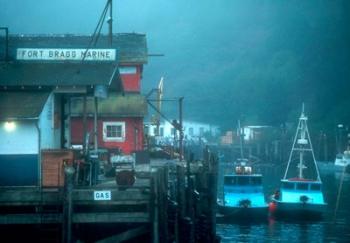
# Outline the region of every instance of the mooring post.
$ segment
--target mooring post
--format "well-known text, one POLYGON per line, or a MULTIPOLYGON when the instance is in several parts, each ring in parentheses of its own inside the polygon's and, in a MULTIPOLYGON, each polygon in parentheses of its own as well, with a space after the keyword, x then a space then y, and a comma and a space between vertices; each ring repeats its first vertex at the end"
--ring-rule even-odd
POLYGON ((218 161, 217 156, 211 156, 210 162, 211 166, 211 170, 208 174, 208 178, 209 202, 208 201, 209 207, 209 214, 211 226, 210 225, 210 230, 211 242, 215 242, 216 236, 216 219, 217 189, 217 185, 218 165, 218 161))
POLYGON ((152 242, 154 243, 158 243, 159 241, 159 235, 158 226, 159 222, 158 213, 158 205, 157 201, 158 195, 158 185, 157 187, 158 182, 157 177, 157 173, 153 172, 151 172, 151 195, 150 210, 152 229, 153 227, 152 234, 152 242))
POLYGON ((215 190, 216 184, 216 178, 215 173, 208 173, 208 193, 209 195, 208 199, 208 203, 209 207, 208 206, 209 211, 208 213, 208 217, 210 224, 210 232, 208 232, 210 236, 210 242, 214 242, 214 240, 216 236, 216 188, 215 190))
POLYGON ((177 213, 176 232, 176 239, 179 243, 181 238, 182 220, 185 216, 186 211, 185 196, 185 182, 184 167, 181 165, 177 165, 176 169, 177 183, 177 196, 177 200, 178 208, 177 213))
POLYGON ((158 197, 157 199, 159 211, 158 210, 159 217, 158 215, 159 221, 159 226, 158 224, 159 230, 159 242, 167 242, 168 240, 168 215, 167 208, 168 210, 167 193, 167 172, 166 168, 159 168, 157 177, 158 181, 158 197))
POLYGON ((185 196, 185 184, 184 171, 184 167, 180 165, 178 165, 177 168, 177 200, 179 208, 179 218, 181 218, 185 216, 186 209, 185 196))
POLYGON ((63 206, 63 212, 62 233, 62 242, 64 243, 68 243, 72 242, 72 218, 73 214, 72 195, 74 183, 74 176, 75 170, 72 165, 65 165, 64 168, 65 181, 64 184, 63 206))
POLYGON ((186 215, 192 220, 194 219, 193 206, 193 187, 194 189, 193 181, 191 175, 191 170, 190 165, 193 160, 194 156, 192 152, 189 157, 190 157, 186 162, 186 176, 187 180, 186 197, 186 215))

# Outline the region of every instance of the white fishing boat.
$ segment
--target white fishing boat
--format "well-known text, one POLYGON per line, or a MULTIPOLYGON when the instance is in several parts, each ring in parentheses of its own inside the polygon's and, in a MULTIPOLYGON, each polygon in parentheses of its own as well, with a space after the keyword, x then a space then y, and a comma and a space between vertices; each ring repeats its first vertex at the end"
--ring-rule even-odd
POLYGON ((338 125, 336 140, 337 144, 337 154, 334 162, 335 170, 337 171, 341 171, 345 170, 350 167, 350 134, 348 134, 347 141, 348 144, 346 150, 342 152, 342 148, 343 150, 345 148, 341 145, 344 143, 343 135, 344 131, 342 123, 338 125))
POLYGON ((280 190, 277 190, 271 198, 270 211, 276 215, 285 214, 298 217, 321 216, 325 209, 327 204, 325 202, 322 190, 322 183, 315 158, 309 133, 307 125, 307 118, 304 113, 304 106, 303 106, 292 148, 290 154, 286 170, 282 180, 280 190), (290 165, 295 163, 297 166, 297 174, 293 176, 289 177, 293 172, 290 165), (309 172, 307 176, 305 172, 309 172))
POLYGON ((344 151, 344 145, 343 145, 345 141, 344 136, 345 131, 348 131, 344 128, 343 124, 338 124, 337 128, 336 137, 336 149, 337 153, 334 161, 317 161, 319 170, 320 169, 321 173, 331 173, 338 172, 342 173, 345 172, 350 173, 350 133, 347 134, 347 145, 344 151))
MULTIPOLYGON (((223 186, 223 198, 218 199, 218 210, 220 214, 231 219, 242 220, 267 218, 268 212, 268 205, 265 199, 264 192, 263 193, 262 175, 253 172, 253 169, 248 160, 243 156, 242 133, 241 136, 241 158, 235 162, 235 170, 224 175, 223 186)), ((241 130, 239 124, 239 132, 241 130)))
POLYGON ((344 153, 338 154, 337 153, 336 158, 334 164, 336 172, 337 171, 341 171, 346 170, 348 173, 350 170, 350 150, 348 147, 348 149, 343 152, 344 153))

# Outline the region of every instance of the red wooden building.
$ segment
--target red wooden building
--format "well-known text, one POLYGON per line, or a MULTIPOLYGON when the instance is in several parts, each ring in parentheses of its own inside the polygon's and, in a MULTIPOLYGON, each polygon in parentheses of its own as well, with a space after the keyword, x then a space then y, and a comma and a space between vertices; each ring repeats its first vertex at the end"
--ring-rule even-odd
MULTIPOLYGON (((111 93, 108 98, 100 100, 98 106, 97 130, 98 146, 99 148, 110 149, 119 149, 125 154, 130 154, 131 152, 143 150, 143 117, 146 115, 147 107, 144 97, 137 93, 131 93, 130 92, 123 94, 111 93)), ((70 120, 71 138, 71 145, 82 145, 84 135, 83 128, 83 119, 82 115, 83 107, 83 102, 82 98, 71 98, 71 116, 70 120)), ((86 130, 90 136, 89 144, 93 144, 92 134, 94 129, 94 120, 93 116, 94 110, 93 99, 89 98, 87 101, 86 115, 87 113, 86 124, 86 130)))
MULTIPOLYGON (((97 138, 98 148, 103 149, 114 150, 118 149, 124 154, 129 154, 136 151, 142 151, 144 142, 143 119, 147 112, 147 106, 145 98, 140 94, 143 65, 147 63, 147 49, 145 35, 135 34, 120 34, 117 44, 121 51, 118 57, 118 74, 120 83, 115 83, 116 87, 110 86, 108 89, 108 98, 99 98, 97 112, 97 138)), ((76 97, 71 98, 69 110, 70 122, 70 137, 67 139, 70 145, 81 145, 84 141, 84 117, 83 98, 76 97)), ((94 99, 91 97, 86 100, 85 116, 86 114, 86 132, 93 135, 94 127, 94 99)), ((94 141, 91 137, 88 144, 92 144, 94 141)))

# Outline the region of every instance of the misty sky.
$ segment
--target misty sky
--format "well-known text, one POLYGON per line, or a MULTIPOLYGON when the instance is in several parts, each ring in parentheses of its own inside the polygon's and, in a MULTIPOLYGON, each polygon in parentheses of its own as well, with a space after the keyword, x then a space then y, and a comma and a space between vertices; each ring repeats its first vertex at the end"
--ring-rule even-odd
MULTIPOLYGON (((237 117, 244 115, 249 123, 265 123, 276 124, 293 119, 304 101, 318 119, 328 119, 328 124, 335 121, 328 118, 329 115, 336 116, 342 112, 338 107, 350 105, 345 90, 349 89, 349 31, 350 1, 344 0, 297 0, 284 1, 264 0, 223 0, 219 1, 205 0, 114 0, 114 32, 135 32, 147 34, 149 53, 164 54, 164 57, 151 57, 144 70, 143 81, 143 93, 156 86, 160 76, 165 76, 165 94, 169 97, 185 96, 185 117, 198 120, 211 122, 226 126, 234 124, 237 117), (325 99, 336 100, 338 102, 324 103, 325 99)), ((106 1, 102 0, 62 0, 58 1, 36 0, 0 0, 0 25, 9 27, 10 33, 22 34, 49 33, 92 34, 106 1)), ((350 116, 342 114, 342 119, 350 122, 350 116)))

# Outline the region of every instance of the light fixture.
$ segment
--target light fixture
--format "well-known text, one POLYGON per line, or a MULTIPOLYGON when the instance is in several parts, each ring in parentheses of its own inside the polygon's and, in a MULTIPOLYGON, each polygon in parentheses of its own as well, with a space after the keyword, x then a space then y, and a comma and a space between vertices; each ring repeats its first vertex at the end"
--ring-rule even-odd
POLYGON ((4 125, 5 131, 10 132, 11 132, 15 130, 16 126, 15 122, 11 121, 6 121, 4 125))

